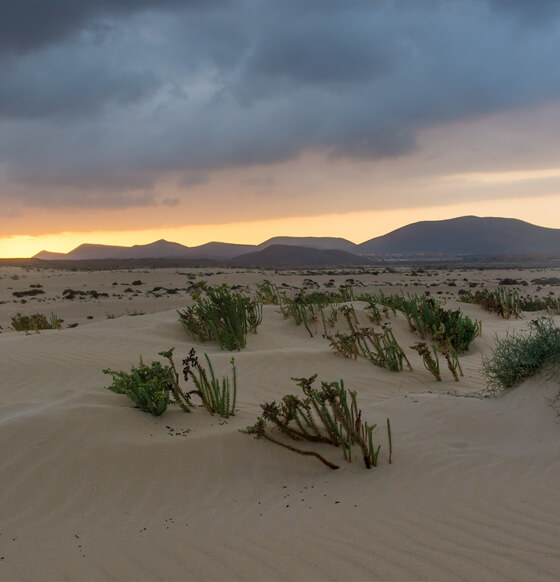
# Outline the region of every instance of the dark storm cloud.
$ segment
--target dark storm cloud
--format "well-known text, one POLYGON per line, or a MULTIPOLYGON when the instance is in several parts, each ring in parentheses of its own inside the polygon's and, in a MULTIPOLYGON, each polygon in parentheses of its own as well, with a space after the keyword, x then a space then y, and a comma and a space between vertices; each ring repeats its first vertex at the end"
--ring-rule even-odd
POLYGON ((176 172, 178 184, 186 188, 209 181, 214 170, 287 161, 312 148, 331 156, 371 160, 414 152, 419 130, 557 99, 560 95, 560 73, 555 61, 560 50, 559 3, 472 0, 451 2, 367 1, 222 2, 53 0, 17 2, 3 2, 0 18, 0 167, 12 182, 30 186, 18 189, 18 199, 80 205, 149 204, 156 198, 150 192, 166 172, 176 172), (114 191, 145 190, 144 195, 115 196, 114 191), (37 195, 41 185, 50 192, 59 187, 67 194, 37 195), (529 3, 535 9, 528 25, 523 18, 529 3))
POLYGON ((182 8, 186 6, 201 7, 206 3, 202 0, 0 0, 0 51, 13 51, 18 52, 36 50, 46 45, 59 42, 78 33, 96 18, 122 17, 137 12, 156 9, 161 10, 182 8))
POLYGON ((0 118, 17 119, 47 118, 57 116, 72 117, 96 113, 106 105, 112 103, 124 105, 136 102, 146 98, 160 86, 157 77, 153 71, 143 70, 118 70, 105 67, 100 63, 77 59, 72 55, 66 56, 59 51, 50 51, 33 59, 22 58, 3 63, 3 79, 0 85, 0 118))

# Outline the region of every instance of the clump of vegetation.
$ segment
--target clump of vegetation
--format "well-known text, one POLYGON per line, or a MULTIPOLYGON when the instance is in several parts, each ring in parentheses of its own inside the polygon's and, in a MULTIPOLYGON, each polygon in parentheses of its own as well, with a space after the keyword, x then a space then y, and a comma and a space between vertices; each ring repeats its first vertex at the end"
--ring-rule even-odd
POLYGON ((533 297, 529 295, 520 297, 521 310, 529 312, 540 311, 547 311, 553 314, 560 314, 560 299, 557 299, 550 296, 540 297, 533 297))
POLYGON ((359 299, 368 303, 368 310, 372 319, 379 322, 381 318, 377 305, 381 305, 392 310, 395 315, 397 310, 404 314, 412 331, 418 333, 422 339, 430 338, 439 343, 448 344, 458 353, 466 352, 470 345, 481 333, 481 322, 473 321, 459 310, 444 309, 441 304, 432 297, 410 294, 406 297, 402 295, 394 295, 388 296, 380 293, 375 295, 367 294, 361 295, 359 299))
POLYGON ((330 316, 325 316, 324 308, 328 306, 339 305, 354 300, 353 288, 349 286, 341 286, 337 292, 331 291, 317 291, 306 293, 302 290, 292 299, 283 294, 280 304, 280 310, 285 318, 292 317, 298 326, 303 324, 310 336, 314 337, 309 324, 317 322, 320 315, 323 324, 324 334, 327 335, 326 327, 329 320, 331 321, 330 326, 337 316, 331 311, 330 316))
MULTIPOLYGON (((380 446, 374 443, 373 433, 377 425, 362 421, 362 412, 357 405, 357 392, 347 391, 342 380, 338 382, 322 382, 319 389, 312 387, 318 375, 307 378, 293 379, 302 390, 305 397, 289 394, 284 396, 278 405, 276 402, 262 404, 262 415, 253 426, 248 426, 243 432, 269 441, 301 455, 313 456, 331 469, 339 469, 337 465, 318 453, 296 447, 280 440, 267 427, 269 422, 283 435, 295 441, 305 441, 328 444, 342 449, 344 458, 350 462, 352 458, 352 446, 358 446, 366 469, 377 466, 380 446)), ((386 420, 390 446, 390 459, 392 450, 392 438, 389 420, 386 420)))
POLYGON ((33 289, 21 291, 13 291, 12 295, 19 298, 24 297, 31 297, 43 294, 46 292, 44 290, 37 288, 33 288, 33 289))
POLYGON ((203 406, 212 414, 216 412, 222 416, 227 417, 234 414, 237 389, 235 361, 232 357, 233 377, 231 384, 228 376, 219 380, 215 377, 210 358, 205 354, 209 369, 207 372, 200 364, 194 348, 189 352, 188 357, 183 360, 185 380, 192 378, 196 388, 190 391, 185 391, 180 387, 179 378, 173 358, 174 348, 158 353, 170 362, 166 365, 154 360, 150 365, 145 364, 141 357, 138 367, 132 367, 130 372, 107 370, 102 371, 112 376, 113 384, 107 388, 115 393, 127 395, 140 410, 158 416, 164 413, 169 405, 179 405, 184 412, 190 413, 193 405, 191 398, 194 394, 201 398, 203 406))
MULTIPOLYGON (((135 406, 144 412, 157 416, 165 412, 170 402, 170 396, 173 391, 173 385, 176 381, 176 375, 171 365, 164 365, 154 360, 149 366, 140 358, 139 365, 132 368, 129 373, 122 371, 114 371, 106 368, 103 373, 111 375, 113 380, 112 385, 106 388, 118 394, 123 394, 127 396, 134 402, 135 406)), ((187 411, 190 411, 190 405, 187 405, 187 411)))
POLYGON ((225 284, 215 288, 210 288, 203 284, 192 296, 195 301, 194 305, 178 312, 180 322, 196 341, 216 340, 222 348, 230 351, 239 350, 246 346, 246 338, 249 331, 255 333, 262 320, 262 305, 258 300, 249 298, 236 291, 232 291, 225 284))
POLYGON ((493 291, 487 289, 477 290, 474 294, 469 291, 463 292, 459 294, 459 301, 481 305, 485 310, 495 313, 508 320, 513 316, 517 318, 521 317, 522 306, 518 291, 501 286, 493 291))
POLYGON ((457 354, 451 345, 440 344, 438 351, 443 355, 446 360, 448 368, 452 374, 455 381, 459 381, 459 375, 464 376, 457 354))
POLYGON ((548 361, 560 357, 560 328, 556 326, 551 318, 543 318, 531 322, 529 331, 508 333, 504 339, 497 339, 492 355, 483 360, 483 371, 490 388, 495 391, 512 387, 533 375, 548 361))
POLYGON ((257 292, 257 296, 260 302, 264 305, 280 305, 285 297, 285 292, 279 291, 277 285, 267 280, 265 280, 263 284, 259 286, 257 292))
POLYGON ((234 357, 230 361, 232 368, 232 378, 231 383, 229 377, 225 376, 219 380, 215 376, 212 364, 207 354, 204 354, 208 365, 208 371, 201 366, 194 348, 192 348, 189 353, 188 357, 183 360, 183 372, 185 380, 188 381, 190 377, 196 386, 196 393, 201 397, 203 404, 211 414, 216 413, 225 418, 235 414, 235 410, 237 390, 237 377, 234 357))
POLYGON ((11 317, 11 325, 14 330, 19 331, 36 331, 52 329, 60 329, 62 326, 63 320, 53 313, 51 313, 48 318, 46 315, 37 313, 29 315, 23 315, 20 313, 15 314, 17 315, 11 317))
POLYGON ((401 347, 398 343, 391 329, 384 325, 381 332, 376 332, 370 328, 355 328, 348 334, 338 332, 333 336, 329 336, 330 343, 333 348, 347 358, 357 359, 358 354, 363 356, 374 364, 381 367, 387 368, 392 371, 402 371, 404 362, 411 371, 412 369, 410 363, 401 347))
POLYGON ((425 342, 418 342, 410 347, 419 353, 418 354, 423 358, 424 367, 436 378, 437 382, 442 380, 441 376, 439 360, 436 348, 432 343, 431 349, 425 342))
POLYGON ((81 298, 86 297, 90 297, 94 299, 97 299, 101 297, 109 297, 108 293, 104 292, 99 292, 95 290, 89 290, 85 291, 81 290, 76 290, 70 288, 63 290, 62 295, 64 299, 72 300, 77 297, 81 298))

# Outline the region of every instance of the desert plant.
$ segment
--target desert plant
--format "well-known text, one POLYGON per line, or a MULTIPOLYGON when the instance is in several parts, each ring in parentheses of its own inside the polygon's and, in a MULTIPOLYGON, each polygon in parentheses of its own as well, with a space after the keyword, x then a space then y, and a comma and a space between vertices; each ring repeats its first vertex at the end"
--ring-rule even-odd
POLYGON ((388 417, 386 423, 388 436, 389 452, 389 456, 388 463, 392 465, 392 433, 391 429, 390 420, 388 417))
POLYGON ((60 329, 62 325, 63 321, 52 312, 48 317, 43 314, 22 315, 21 313, 17 313, 16 315, 11 317, 11 326, 16 331, 35 331, 53 329, 60 329))
POLYGON ((192 405, 190 398, 191 392, 184 392, 179 385, 179 377, 173 358, 174 347, 168 350, 157 353, 169 361, 171 370, 171 376, 172 380, 168 387, 173 394, 175 399, 172 403, 179 405, 185 412, 189 412, 192 405))
POLYGON ((128 396, 140 410, 158 416, 165 412, 170 401, 171 387, 175 380, 175 376, 171 366, 163 365, 159 362, 154 361, 149 365, 145 365, 141 357, 138 367, 133 367, 129 373, 122 371, 114 371, 106 368, 103 373, 111 375, 114 383, 106 388, 116 393, 128 396))
POLYGON ((512 315, 518 318, 521 316, 522 306, 519 294, 516 290, 501 286, 497 290, 491 291, 487 289, 477 290, 474 294, 469 291, 463 292, 459 294, 459 301, 469 303, 480 304, 485 310, 496 313, 506 319, 509 319, 512 315))
POLYGON ((420 356, 422 356, 424 365, 427 370, 434 375, 437 381, 442 381, 440 370, 439 360, 436 347, 432 343, 432 352, 425 342, 418 342, 410 347, 418 352, 420 356))
POLYGON ((508 333, 504 339, 496 339, 496 345, 491 355, 483 360, 483 371, 491 390, 495 391, 512 387, 536 373, 543 364, 560 355, 560 330, 551 318, 541 318, 530 323, 530 329, 525 331, 508 333))
POLYGON ((343 303, 354 300, 353 287, 346 285, 339 286, 338 292, 328 291, 315 291, 307 293, 300 289, 294 298, 290 298, 283 294, 280 304, 280 311, 283 315, 285 319, 292 317, 298 326, 303 324, 310 336, 313 337, 313 333, 310 326, 311 323, 316 323, 320 315, 323 325, 324 335, 327 336, 327 326, 332 327, 337 317, 336 309, 340 309, 347 308, 353 311, 351 306, 334 307, 328 317, 325 316, 324 309, 328 306, 337 306, 343 303))
POLYGON ((455 381, 459 381, 459 375, 463 377, 463 373, 457 354, 453 348, 450 343, 440 343, 438 350, 445 358, 449 369, 453 376, 455 381))
POLYGON ((16 291, 12 292, 12 295, 19 298, 24 297, 32 297, 38 295, 44 294, 46 292, 45 291, 41 289, 33 288, 33 289, 21 291, 16 291))
POLYGON ((309 326, 310 323, 317 321, 318 315, 321 310, 321 305, 307 300, 302 291, 293 299, 285 298, 284 301, 280 307, 280 311, 285 319, 292 317, 298 326, 303 324, 310 336, 313 337, 313 334, 309 326))
POLYGON ((397 310, 402 312, 407 319, 411 331, 418 333, 422 339, 428 337, 437 341, 440 334, 444 334, 457 354, 468 350, 469 346, 481 333, 481 324, 477 321, 473 321, 459 310, 452 310, 444 309, 441 304, 432 297, 410 294, 406 297, 402 295, 386 296, 381 293, 376 295, 366 294, 361 295, 359 299, 368 302, 367 310, 372 314, 372 318, 380 321, 380 315, 377 306, 378 304, 391 309, 395 315, 397 310))
POLYGON ((560 300, 549 296, 541 297, 534 297, 527 295, 519 298, 522 311, 534 312, 535 311, 547 311, 553 314, 560 314, 560 300))
POLYGON ((255 333, 262 320, 262 304, 257 300, 252 300, 237 292, 232 291, 225 284, 215 288, 201 286, 198 292, 193 294, 196 303, 182 311, 177 310, 180 322, 195 340, 203 341, 210 340, 216 340, 222 348, 232 351, 242 349, 246 344, 246 337, 249 331, 255 333))
POLYGON ((283 301, 285 293, 279 291, 278 287, 273 283, 267 280, 265 280, 263 284, 261 284, 257 290, 257 297, 260 302, 265 305, 280 305, 283 301))
POLYGON ((356 444, 360 448, 364 464, 368 469, 377 465, 380 445, 374 445, 373 432, 376 426, 362 421, 362 411, 358 408, 356 391, 346 391, 343 381, 330 383, 322 382, 319 390, 312 386, 318 376, 306 378, 293 379, 304 393, 304 399, 294 395, 285 395, 279 404, 272 402, 261 405, 263 412, 255 424, 240 432, 262 438, 300 454, 313 456, 333 470, 340 467, 316 452, 304 450, 285 443, 272 436, 267 430, 267 422, 271 423, 283 434, 294 440, 302 440, 329 444, 343 449, 344 458, 348 461, 352 461, 352 446, 356 444))
POLYGON ((225 418, 235 414, 236 399, 237 391, 237 377, 235 363, 233 356, 230 361, 232 368, 232 381, 226 375, 220 380, 216 378, 214 372, 212 364, 207 354, 204 354, 208 367, 208 371, 201 365, 193 347, 189 352, 188 357, 183 360, 183 372, 185 381, 188 381, 190 377, 196 387, 196 393, 201 397, 203 404, 211 414, 216 413, 225 418))
POLYGON ((331 346, 345 357, 356 359, 358 355, 363 356, 374 364, 378 366, 387 368, 393 371, 402 371, 405 362, 410 370, 412 370, 410 363, 401 347, 398 343, 390 327, 384 326, 383 331, 379 333, 370 328, 365 328, 355 329, 349 334, 338 332, 333 336, 328 336, 331 346))
POLYGON ((192 378, 196 389, 185 391, 180 387, 179 376, 173 358, 174 347, 158 353, 169 361, 168 366, 154 360, 148 367, 141 358, 138 367, 133 367, 129 373, 123 371, 103 370, 104 374, 110 374, 113 378, 113 384, 107 388, 116 393, 127 395, 139 409, 157 416, 163 414, 169 405, 179 405, 186 413, 190 412, 193 405, 191 397, 194 393, 201 398, 203 406, 212 414, 216 412, 224 417, 234 414, 236 401, 237 381, 235 363, 232 357, 233 377, 231 384, 228 376, 219 380, 215 377, 210 358, 205 354, 208 367, 208 371, 200 364, 194 348, 190 350, 188 357, 183 360, 183 372, 185 380, 192 378))

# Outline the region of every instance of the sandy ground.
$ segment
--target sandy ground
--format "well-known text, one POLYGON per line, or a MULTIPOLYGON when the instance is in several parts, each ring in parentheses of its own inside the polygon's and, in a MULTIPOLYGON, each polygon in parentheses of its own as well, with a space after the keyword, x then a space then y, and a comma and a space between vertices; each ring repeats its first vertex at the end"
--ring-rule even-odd
MULTIPOLYGON (((560 288, 530 285, 537 276, 560 276, 558 271, 412 271, 409 267, 376 274, 348 270, 342 274, 244 271, 213 272, 209 269, 82 272, 1 268, 0 273, 0 419, 2 494, 0 498, 0 580, 558 580, 560 573, 560 423, 548 402, 560 389, 558 377, 545 372, 492 400, 471 397, 486 386, 481 371, 482 357, 508 329, 524 329, 538 313, 508 322, 477 307, 456 302, 457 290, 476 283, 492 286, 505 277, 528 281, 522 293, 560 292, 560 288), (194 281, 224 282, 252 289, 265 279, 295 287, 309 278, 322 286, 333 278, 336 285, 351 278, 364 285, 363 290, 430 292, 483 322, 483 334, 460 359, 465 375, 458 384, 445 369, 443 382, 435 382, 412 350, 406 350, 415 371, 395 373, 336 355, 319 333, 311 339, 305 329, 282 317, 274 306, 265 306, 263 323, 236 357, 239 385, 237 414, 226 421, 199 408, 189 415, 175 408, 156 418, 132 408, 128 400, 103 388, 109 381, 102 368, 129 369, 140 357, 151 362, 159 351, 175 346, 178 360, 195 344, 178 323, 175 309, 191 303, 187 289, 194 281), (356 391, 366 419, 381 424, 390 416, 394 442, 394 463, 388 465, 385 431, 376 433, 382 447, 379 466, 369 471, 357 460, 348 465, 337 450, 317 449, 343 466, 332 472, 318 462, 239 433, 259 415, 259 404, 298 390, 290 378, 317 374, 325 381, 343 378, 346 386, 356 391), (10 316, 18 313, 56 313, 74 327, 28 335, 10 330, 10 316), (110 297, 64 300, 61 293, 66 289, 106 291, 110 297), (45 293, 22 304, 12 293, 40 284, 45 293), (172 293, 146 293, 158 286, 179 291, 172 293)), ((210 343, 196 348, 209 354, 219 374, 228 373, 231 354, 210 343)), ((417 341, 402 316, 389 316, 393 330, 404 348, 417 341)))

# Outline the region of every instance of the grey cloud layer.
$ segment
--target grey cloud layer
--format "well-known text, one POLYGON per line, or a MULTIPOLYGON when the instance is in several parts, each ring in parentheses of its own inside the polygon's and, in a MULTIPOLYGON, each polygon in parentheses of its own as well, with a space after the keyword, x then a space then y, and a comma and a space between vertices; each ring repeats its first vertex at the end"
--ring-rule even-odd
POLYGON ((560 51, 559 3, 477 0, 446 2, 377 1, 215 2, 92 0, 0 2, 0 164, 10 181, 1 192, 31 204, 103 206, 155 203, 149 191, 166 172, 179 172, 184 189, 208 180, 213 169, 288 161, 308 149, 320 149, 333 156, 367 159, 404 155, 414 150, 418 131, 436 125, 557 99, 560 95, 560 72, 555 62, 560 51))

